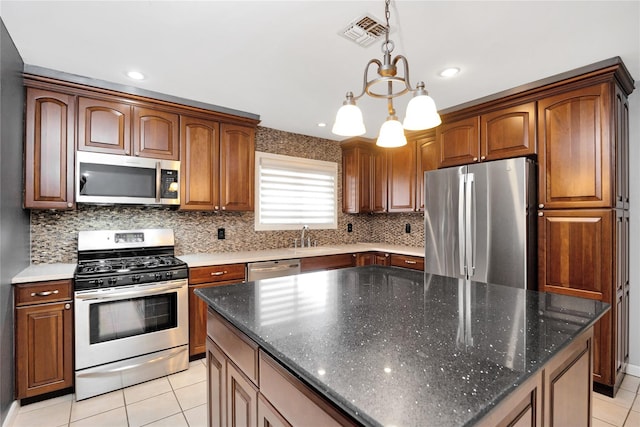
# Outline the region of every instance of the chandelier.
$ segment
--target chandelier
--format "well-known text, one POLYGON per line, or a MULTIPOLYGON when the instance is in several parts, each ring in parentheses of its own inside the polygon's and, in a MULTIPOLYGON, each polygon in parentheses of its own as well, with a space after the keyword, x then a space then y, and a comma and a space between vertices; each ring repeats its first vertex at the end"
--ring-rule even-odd
POLYGON ((371 59, 365 67, 362 90, 360 94, 354 97, 353 92, 347 92, 343 106, 338 110, 332 132, 341 136, 354 136, 363 135, 366 131, 361 110, 356 105, 356 101, 366 94, 375 98, 387 98, 388 117, 380 129, 376 144, 382 147, 399 147, 407 144, 404 130, 423 130, 438 126, 441 122, 435 103, 426 90, 424 82, 419 81, 414 89, 411 85, 409 78, 409 66, 406 58, 400 54, 391 59, 391 53, 394 48, 394 43, 389 39, 390 27, 389 23, 390 15, 389 6, 391 0, 385 0, 385 15, 386 21, 385 40, 382 45, 382 51, 384 55, 383 62, 377 59, 371 59), (408 104, 403 124, 398 121, 392 99, 401 96, 408 92, 412 92, 414 96, 408 104), (378 77, 369 80, 369 70, 372 65, 376 65, 378 77), (402 65, 403 75, 397 75, 399 65, 402 65), (378 93, 373 89, 377 86, 378 93))

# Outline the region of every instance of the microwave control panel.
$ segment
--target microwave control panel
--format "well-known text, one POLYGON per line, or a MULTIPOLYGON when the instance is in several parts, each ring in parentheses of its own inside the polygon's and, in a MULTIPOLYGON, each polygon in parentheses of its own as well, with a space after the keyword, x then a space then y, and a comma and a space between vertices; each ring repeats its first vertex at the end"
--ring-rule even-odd
POLYGON ((179 197, 178 193, 179 189, 179 185, 178 176, 179 172, 177 170, 173 170, 161 169, 161 198, 166 199, 176 199, 179 197))

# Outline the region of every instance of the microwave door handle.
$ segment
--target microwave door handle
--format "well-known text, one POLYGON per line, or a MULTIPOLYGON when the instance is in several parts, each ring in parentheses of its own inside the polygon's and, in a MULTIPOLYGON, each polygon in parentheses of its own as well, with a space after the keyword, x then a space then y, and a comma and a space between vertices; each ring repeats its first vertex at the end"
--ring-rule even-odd
POLYGON ((161 198, 161 162, 157 161, 159 162, 156 162, 156 202, 160 204, 161 198))

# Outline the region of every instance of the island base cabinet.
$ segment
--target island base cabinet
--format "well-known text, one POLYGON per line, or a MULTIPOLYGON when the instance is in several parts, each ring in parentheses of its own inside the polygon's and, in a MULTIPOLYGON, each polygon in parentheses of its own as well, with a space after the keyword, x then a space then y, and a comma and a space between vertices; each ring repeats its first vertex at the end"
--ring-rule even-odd
POLYGON ((226 424, 226 364, 225 356, 221 351, 210 339, 206 339, 206 355, 208 384, 207 391, 208 411, 207 415, 208 419, 208 425, 211 427, 224 427, 226 424))
POLYGON ((495 408, 478 424, 482 427, 501 426, 531 427, 536 426, 554 427, 571 426, 591 426, 592 398, 593 328, 589 328, 565 349, 548 362, 544 368, 521 385, 507 398, 495 408))
POLYGON ((292 427, 290 423, 279 414, 275 408, 266 400, 262 394, 258 394, 258 427, 292 427))

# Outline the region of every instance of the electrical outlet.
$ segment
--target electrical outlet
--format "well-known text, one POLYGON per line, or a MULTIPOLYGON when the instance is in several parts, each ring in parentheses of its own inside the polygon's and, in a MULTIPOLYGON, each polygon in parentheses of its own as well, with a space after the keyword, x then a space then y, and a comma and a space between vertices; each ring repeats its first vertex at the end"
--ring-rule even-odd
POLYGON ((353 227, 352 223, 348 223, 347 226, 347 230, 348 232, 352 232, 353 231, 353 227))
POLYGON ((411 231, 411 226, 408 222, 406 225, 405 223, 405 233, 410 233, 411 231))
POLYGON ((217 237, 220 241, 221 240, 225 239, 225 228, 218 228, 217 231, 217 237))

